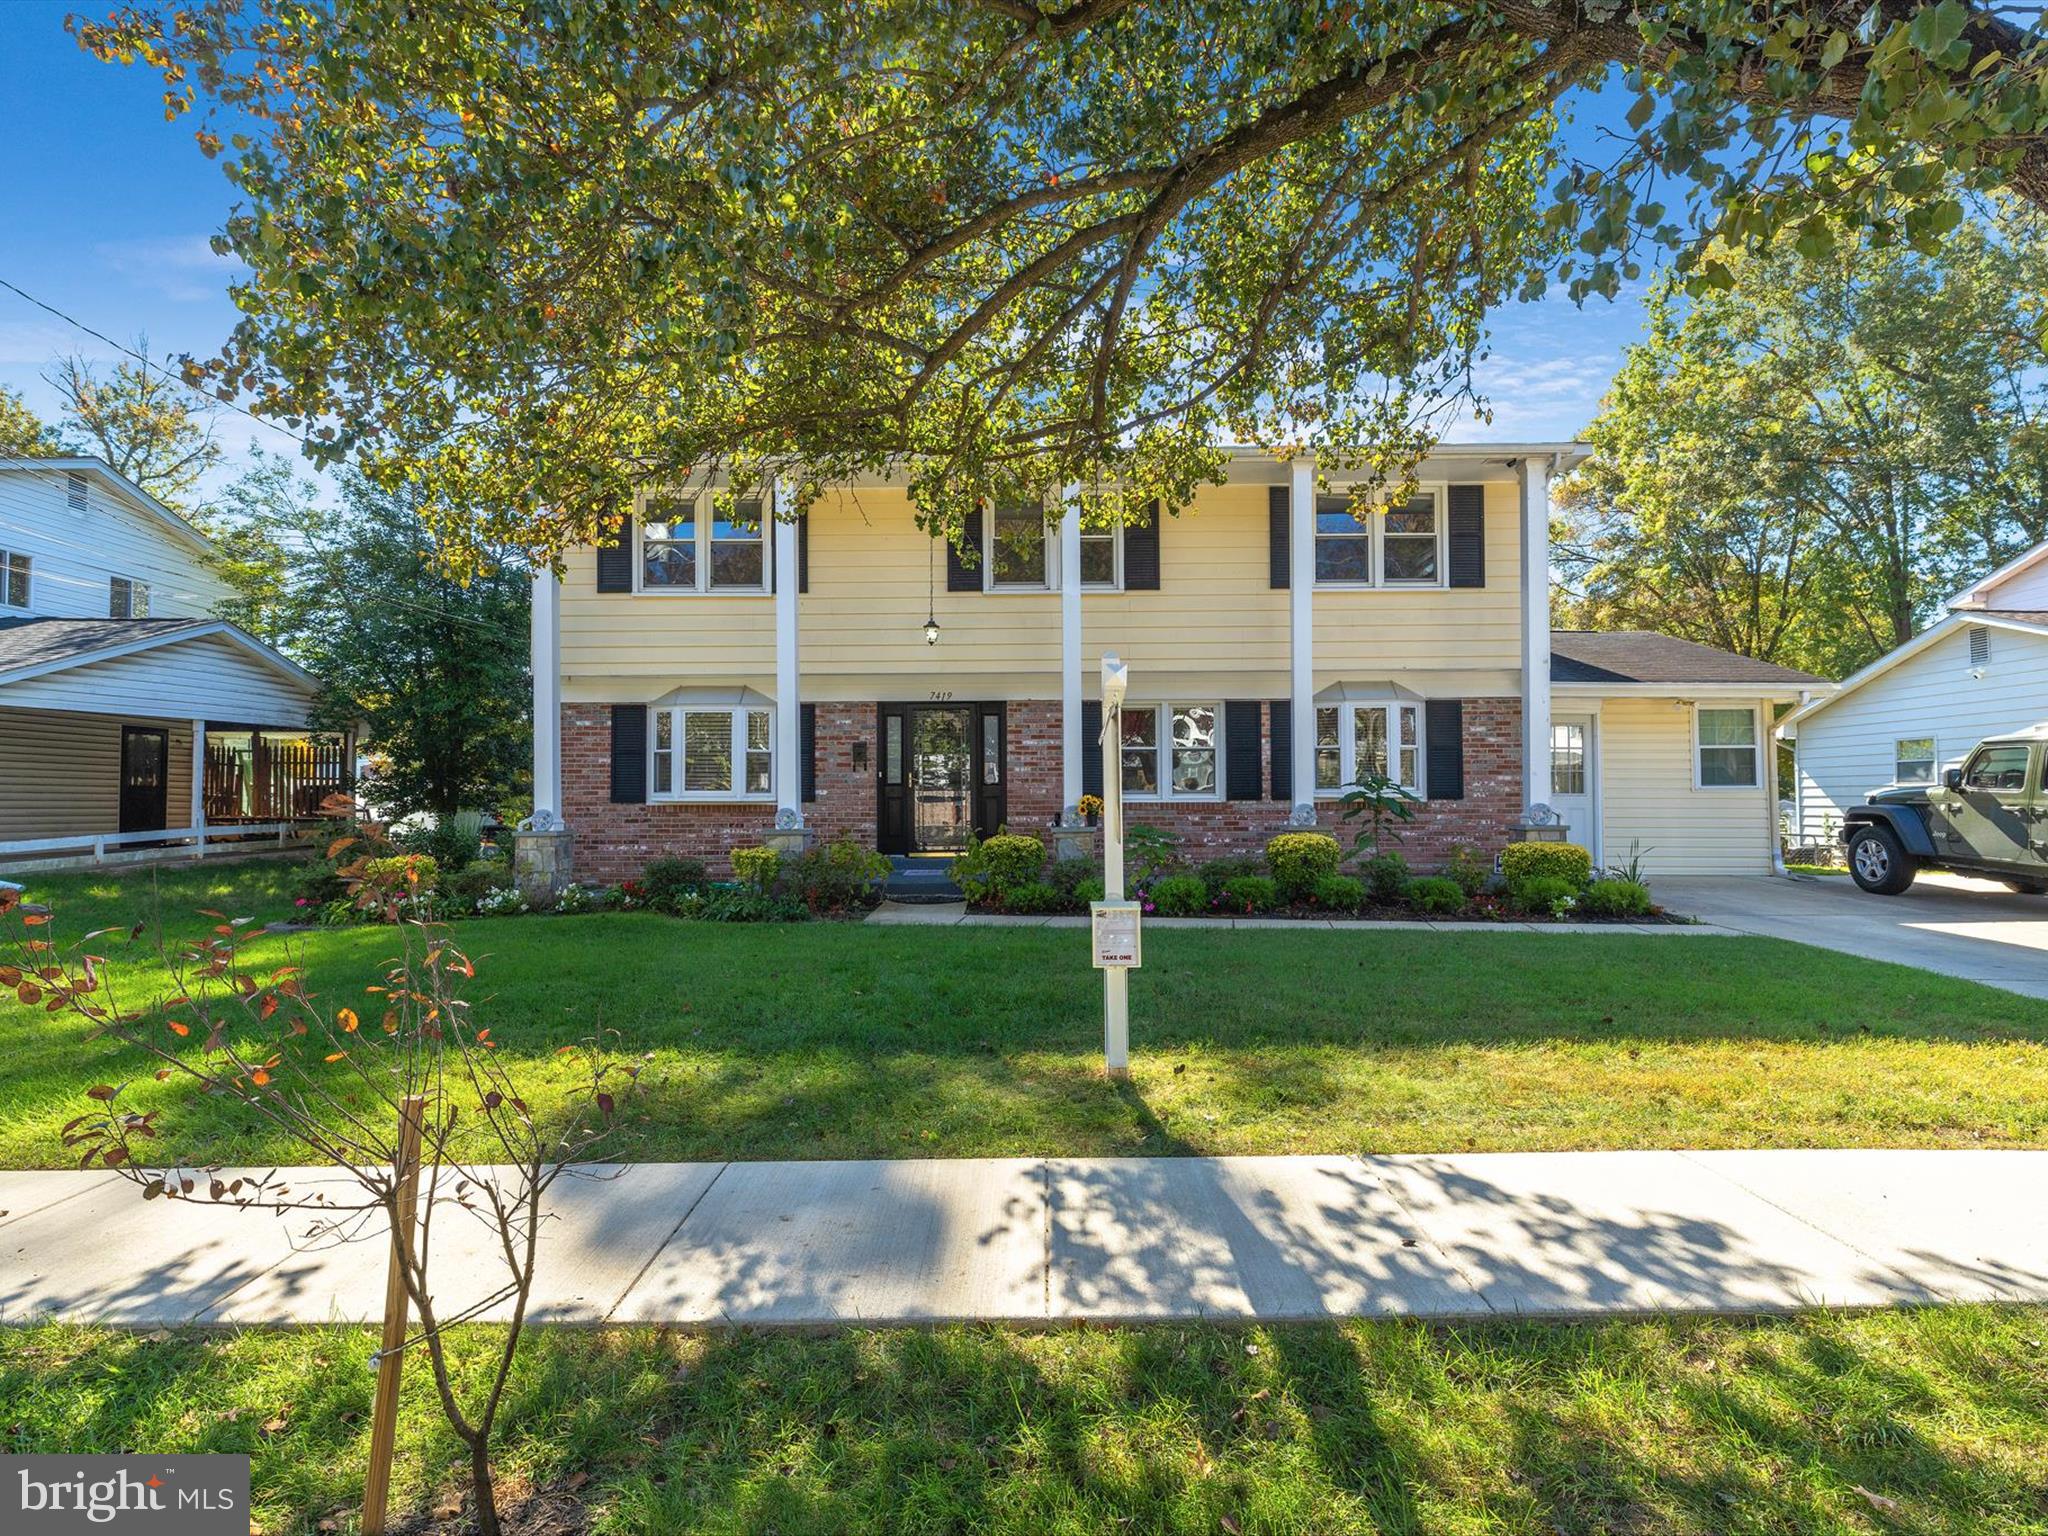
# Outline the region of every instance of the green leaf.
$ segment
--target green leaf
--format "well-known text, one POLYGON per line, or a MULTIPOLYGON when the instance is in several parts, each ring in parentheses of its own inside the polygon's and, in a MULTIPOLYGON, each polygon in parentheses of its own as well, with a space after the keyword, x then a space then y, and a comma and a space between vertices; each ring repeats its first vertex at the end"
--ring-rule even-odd
POLYGON ((1931 58, 1942 55, 1961 34, 1968 14, 1960 0, 1941 0, 1940 4, 1923 8, 1915 16, 1909 28, 1909 38, 1914 48, 1924 56, 1931 58))

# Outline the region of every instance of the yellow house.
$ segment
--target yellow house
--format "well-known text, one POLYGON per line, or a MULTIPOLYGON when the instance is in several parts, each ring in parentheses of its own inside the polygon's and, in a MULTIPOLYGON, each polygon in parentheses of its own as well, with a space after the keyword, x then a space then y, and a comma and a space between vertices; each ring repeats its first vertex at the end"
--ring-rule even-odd
MULTIPOLYGON (((537 826, 564 826, 576 878, 626 879, 667 853, 723 865, 729 849, 768 837, 852 838, 895 855, 944 854, 1002 826, 1084 840, 1083 798, 1101 790, 1099 658, 1116 653, 1133 679, 1121 719, 1120 770, 1129 819, 1176 831, 1191 858, 1255 851, 1286 826, 1336 826, 1341 793, 1367 771, 1398 779, 1420 802, 1402 849, 1413 865, 1431 867, 1462 845, 1489 856, 1550 798, 1554 741, 1547 583, 1522 574, 1548 571, 1549 481, 1584 457, 1577 443, 1444 445, 1423 464, 1414 497, 1358 520, 1341 479, 1318 492, 1315 462, 1236 452, 1225 481, 1147 526, 1086 535, 1063 506, 993 506, 973 515, 964 552, 917 529, 906 489, 883 478, 836 488, 802 511, 745 502, 722 517, 710 492, 645 495, 616 541, 570 553, 559 576, 539 577, 534 603, 537 826)), ((1759 736, 1753 825, 1768 804, 1759 736)))

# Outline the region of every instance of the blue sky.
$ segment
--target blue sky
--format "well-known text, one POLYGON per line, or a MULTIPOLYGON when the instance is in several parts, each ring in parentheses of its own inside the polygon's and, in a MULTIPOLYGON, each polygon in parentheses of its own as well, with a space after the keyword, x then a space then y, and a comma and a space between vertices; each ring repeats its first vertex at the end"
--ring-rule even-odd
MULTIPOLYGON (((9 190, 7 218, 0 220, 0 275, 121 343, 146 332, 152 354, 213 352, 236 320, 225 291, 230 266, 209 250, 207 240, 224 222, 233 196, 217 164, 204 159, 192 141, 190 121, 164 121, 158 75, 146 68, 100 64, 81 51, 63 30, 67 0, 0 0, 0 103, 4 103, 0 177, 9 190)), ((1642 318, 1635 302, 1592 301, 1584 309, 1555 299, 1498 313, 1492 357, 1481 376, 1496 411, 1492 426, 1456 429, 1453 438, 1565 439, 1583 428, 1642 318)), ((110 349, 0 289, 0 383, 16 388, 46 417, 54 414, 54 394, 40 377, 54 354, 70 351, 111 358, 110 349)), ((222 442, 238 459, 252 438, 271 449, 292 449, 290 436, 230 415, 222 422, 222 442)))

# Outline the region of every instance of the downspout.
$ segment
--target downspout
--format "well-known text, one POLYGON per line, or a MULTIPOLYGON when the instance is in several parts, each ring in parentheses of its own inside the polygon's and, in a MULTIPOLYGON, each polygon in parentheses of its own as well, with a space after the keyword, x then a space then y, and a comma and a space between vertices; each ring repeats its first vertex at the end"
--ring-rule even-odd
POLYGON ((1772 871, 1777 876, 1790 878, 1784 859, 1783 841, 1779 830, 1778 809, 1779 799, 1777 757, 1779 737, 1776 715, 1777 700, 1763 700, 1763 707, 1770 715, 1772 727, 1768 740, 1766 779, 1766 824, 1772 871))

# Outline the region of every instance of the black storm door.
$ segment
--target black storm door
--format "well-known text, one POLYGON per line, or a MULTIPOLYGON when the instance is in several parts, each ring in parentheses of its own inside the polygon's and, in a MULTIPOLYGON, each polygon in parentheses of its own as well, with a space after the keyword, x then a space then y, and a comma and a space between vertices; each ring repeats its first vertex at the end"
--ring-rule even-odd
POLYGON ((122 832, 161 831, 167 827, 168 747, 167 732, 159 728, 123 726, 118 829, 122 832))

